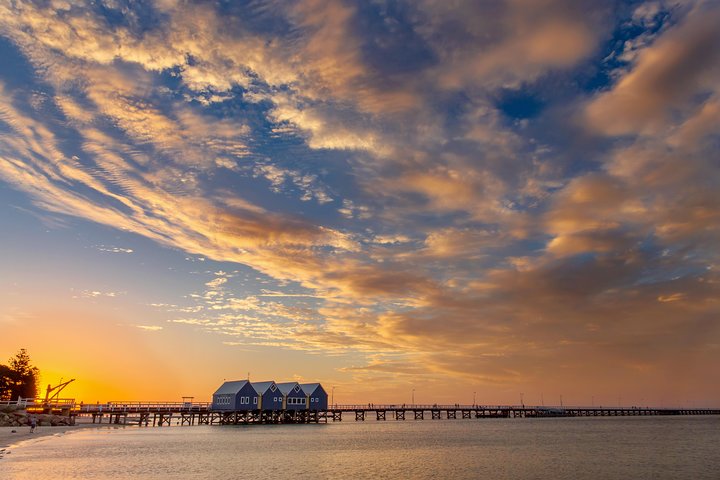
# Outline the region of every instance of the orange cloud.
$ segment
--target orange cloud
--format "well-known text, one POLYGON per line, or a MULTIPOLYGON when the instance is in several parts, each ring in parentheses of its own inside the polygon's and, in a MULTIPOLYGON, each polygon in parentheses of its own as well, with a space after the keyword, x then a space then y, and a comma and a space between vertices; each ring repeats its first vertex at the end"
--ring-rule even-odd
POLYGON ((607 135, 648 134, 656 133, 666 127, 674 110, 683 113, 687 110, 686 102, 694 95, 716 91, 720 80, 720 35, 716 26, 720 21, 720 9, 704 4, 695 8, 680 25, 661 36, 656 42, 639 53, 637 61, 610 91, 601 94, 588 105, 585 114, 586 121, 594 129, 607 135))

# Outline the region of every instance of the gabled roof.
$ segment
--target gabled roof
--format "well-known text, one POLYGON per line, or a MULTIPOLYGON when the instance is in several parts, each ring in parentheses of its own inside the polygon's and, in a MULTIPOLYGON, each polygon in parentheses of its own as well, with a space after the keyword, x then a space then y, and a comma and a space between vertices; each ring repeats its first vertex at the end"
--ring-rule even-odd
POLYGON ((304 392, 298 382, 286 382, 284 383, 280 383, 276 384, 281 393, 286 396, 291 393, 293 393, 294 388, 298 386, 299 392, 295 392, 297 393, 304 392))
POLYGON ((311 395, 315 393, 318 388, 324 392, 325 392, 324 389, 320 383, 303 383, 305 384, 300 384, 301 388, 302 388, 306 395, 311 395))
POLYGON ((269 389, 274 385, 276 385, 274 381, 267 381, 263 382, 251 382, 251 385, 254 389, 259 395, 262 395, 269 389))
POLYGON ((223 394, 237 394, 245 385, 249 383, 248 380, 242 380, 238 381, 228 381, 224 382, 214 394, 214 395, 223 394))

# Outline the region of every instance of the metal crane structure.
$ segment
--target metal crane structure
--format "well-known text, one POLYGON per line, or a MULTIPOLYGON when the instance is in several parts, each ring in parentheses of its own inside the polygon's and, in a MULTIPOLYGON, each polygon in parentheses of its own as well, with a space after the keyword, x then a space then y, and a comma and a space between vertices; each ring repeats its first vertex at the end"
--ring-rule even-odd
MULTIPOLYGON (((57 401, 59 393, 68 385, 76 379, 72 379, 68 381, 60 384, 54 387, 48 385, 44 402, 46 404, 50 403, 53 401, 57 401), (52 395, 50 394, 55 391, 52 395)), ((61 381, 62 383, 62 378, 61 381)))
POLYGON ((76 379, 71 379, 63 383, 61 378, 61 383, 53 387, 49 383, 47 387, 45 398, 43 402, 43 409, 47 411, 46 413, 50 413, 54 407, 58 408, 56 404, 61 403, 65 403, 72 404, 73 402, 62 401, 58 397, 61 391, 76 379))

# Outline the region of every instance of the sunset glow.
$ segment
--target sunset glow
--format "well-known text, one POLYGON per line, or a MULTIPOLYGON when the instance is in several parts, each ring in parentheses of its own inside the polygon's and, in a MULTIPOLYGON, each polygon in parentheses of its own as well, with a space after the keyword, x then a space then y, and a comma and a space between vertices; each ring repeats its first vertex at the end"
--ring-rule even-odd
POLYGON ((0 3, 0 363, 25 347, 42 374, 41 386, 76 378, 63 394, 83 401, 207 399, 224 379, 321 381, 338 402, 411 402, 452 402, 509 403, 585 405, 720 405, 720 198, 720 3, 698 0, 627 2, 576 0, 507 0, 493 2, 295 0, 218 2, 53 1, 0 3))

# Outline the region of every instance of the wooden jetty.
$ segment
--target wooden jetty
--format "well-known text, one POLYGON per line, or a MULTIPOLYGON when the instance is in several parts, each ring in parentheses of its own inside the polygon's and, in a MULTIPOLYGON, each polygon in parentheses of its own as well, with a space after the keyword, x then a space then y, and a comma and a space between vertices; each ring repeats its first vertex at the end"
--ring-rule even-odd
POLYGON ((341 421, 343 413, 354 415, 355 421, 364 421, 367 417, 379 421, 390 419, 401 420, 411 419, 418 420, 431 419, 435 420, 442 419, 525 418, 560 417, 668 415, 720 415, 720 409, 627 407, 583 407, 510 406, 462 405, 458 404, 450 405, 381 405, 369 404, 367 405, 339 405, 328 410, 328 415, 335 421, 341 421))
POLYGON ((212 411, 210 403, 184 402, 111 402, 103 404, 76 404, 69 415, 91 417, 95 423, 126 424, 163 427, 173 424, 182 426, 203 425, 228 425, 336 422, 348 417, 356 421, 415 420, 515 418, 614 416, 687 415, 720 415, 720 409, 692 408, 614 407, 590 407, 502 405, 495 406, 479 405, 445 405, 377 404, 333 405, 326 410, 266 410, 212 411))

